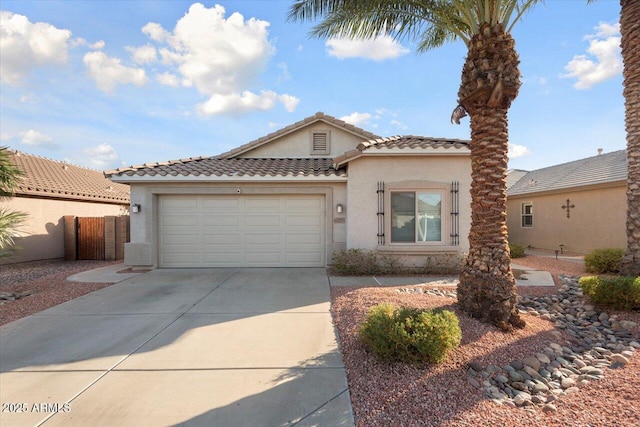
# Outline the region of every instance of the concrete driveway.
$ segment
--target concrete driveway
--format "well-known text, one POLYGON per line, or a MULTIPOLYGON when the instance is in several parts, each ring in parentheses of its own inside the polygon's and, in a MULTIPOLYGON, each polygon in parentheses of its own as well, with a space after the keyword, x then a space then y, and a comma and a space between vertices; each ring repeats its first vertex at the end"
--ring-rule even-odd
POLYGON ((250 426, 352 426, 353 421, 345 373, 329 311, 329 284, 325 268, 255 269, 218 269, 156 270, 137 276, 0 328, 0 426, 11 426, 250 426))

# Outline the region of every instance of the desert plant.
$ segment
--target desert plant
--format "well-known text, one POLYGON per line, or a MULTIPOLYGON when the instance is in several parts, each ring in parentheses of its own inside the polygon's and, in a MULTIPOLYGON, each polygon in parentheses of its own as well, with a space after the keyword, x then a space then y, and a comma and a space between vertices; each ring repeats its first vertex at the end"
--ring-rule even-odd
POLYGON ((636 309, 640 309, 640 277, 635 278, 626 276, 618 277, 609 277, 588 276, 578 279, 584 293, 594 304, 604 306, 615 309, 629 310, 636 309))
POLYGON ((615 274, 619 272, 620 263, 624 254, 624 249, 618 248, 606 248, 602 249, 597 249, 586 255, 584 260, 586 271, 590 273, 601 274, 611 273, 615 274))
POLYGON ((332 262, 332 269, 335 274, 344 275, 371 275, 378 274, 379 270, 377 259, 377 255, 375 251, 371 251, 360 249, 348 249, 334 252, 332 262))
MULTIPOLYGON (((4 208, 0 208, 0 258, 9 256, 14 245, 14 238, 19 235, 19 229, 26 217, 25 213, 14 211, 4 208)), ((4 147, 0 147, 0 199, 12 197, 14 191, 19 185, 20 179, 23 174, 11 161, 8 148, 4 147)))
POLYGON ((509 246, 511 259, 517 258, 521 258, 525 256, 525 246, 511 243, 509 243, 509 246))
POLYGON ((439 309, 427 310, 405 307, 398 308, 389 303, 381 303, 370 310, 365 321, 360 328, 360 336, 363 342, 380 360, 392 362, 397 361, 414 363, 419 362, 425 362, 438 363, 444 360, 448 352, 458 347, 461 340, 461 331, 457 317, 453 312, 439 309))

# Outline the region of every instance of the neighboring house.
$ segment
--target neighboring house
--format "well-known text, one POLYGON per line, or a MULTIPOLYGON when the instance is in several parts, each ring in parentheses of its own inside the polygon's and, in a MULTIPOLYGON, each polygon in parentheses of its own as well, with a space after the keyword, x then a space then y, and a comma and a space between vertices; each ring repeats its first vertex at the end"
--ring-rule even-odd
POLYGON ((510 242, 535 248, 585 254, 597 248, 615 247, 626 248, 626 186, 627 172, 626 149, 528 172, 508 189, 508 226, 510 242))
POLYGON ((131 184, 132 213, 131 218, 131 242, 125 246, 125 265, 143 267, 222 267, 226 266, 323 267, 331 263, 333 252, 348 248, 363 248, 398 255, 408 264, 424 266, 428 256, 436 254, 457 254, 467 252, 470 223, 470 152, 466 141, 408 136, 383 138, 323 113, 317 114, 218 156, 193 158, 135 166, 105 172, 114 182, 131 184))
POLYGON ((28 215, 20 230, 22 236, 15 239, 15 252, 8 258, 0 261, 4 263, 64 258, 64 216, 91 217, 115 216, 127 214, 129 205, 129 186, 109 181, 102 172, 76 166, 62 162, 14 151, 10 155, 10 161, 18 167, 24 174, 13 198, 1 200, 1 205, 11 210, 23 212, 28 215))

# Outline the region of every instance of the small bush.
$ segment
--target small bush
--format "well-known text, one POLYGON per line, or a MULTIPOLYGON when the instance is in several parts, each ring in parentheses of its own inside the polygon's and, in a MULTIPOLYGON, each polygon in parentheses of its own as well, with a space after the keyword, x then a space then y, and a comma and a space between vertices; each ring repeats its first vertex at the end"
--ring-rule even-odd
POLYGON ((619 266, 624 254, 624 249, 614 248, 607 248, 603 249, 597 249, 586 255, 584 260, 586 271, 590 273, 601 274, 611 273, 615 274, 619 272, 619 266))
POLYGON ((608 277, 589 276, 578 279, 584 293, 594 304, 604 306, 615 309, 627 310, 640 309, 640 277, 635 278, 631 277, 608 277))
POLYGON ((334 253, 332 263, 332 268, 334 273, 342 275, 373 275, 378 274, 379 270, 376 252, 359 249, 351 249, 347 250, 342 250, 334 253))
POLYGON ((404 307, 398 308, 388 303, 383 303, 371 308, 360 330, 360 336, 365 345, 381 360, 392 362, 396 361, 411 362, 426 362, 439 363, 445 359, 447 352, 458 347, 461 340, 461 331, 457 317, 453 312, 445 310, 423 310, 404 307))
POLYGON ((517 258, 521 258, 525 256, 525 246, 516 244, 509 243, 510 255, 512 259, 517 258))

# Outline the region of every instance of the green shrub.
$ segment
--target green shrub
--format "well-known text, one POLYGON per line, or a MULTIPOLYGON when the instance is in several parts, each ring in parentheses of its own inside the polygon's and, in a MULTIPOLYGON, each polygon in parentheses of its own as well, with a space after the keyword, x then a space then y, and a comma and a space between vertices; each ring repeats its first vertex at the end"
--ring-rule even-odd
POLYGON ((640 309, 640 277, 635 278, 631 277, 610 277, 588 276, 578 279, 584 293, 594 304, 604 306, 615 309, 627 310, 640 309))
POLYGON ((517 258, 521 258, 525 256, 525 246, 516 244, 509 243, 510 255, 512 259, 517 258))
POLYGON ((447 352, 458 347, 461 340, 461 331, 457 317, 453 312, 445 310, 423 310, 404 307, 398 308, 388 303, 382 303, 372 308, 360 329, 360 336, 364 344, 380 359, 385 361, 422 362, 438 363, 445 359, 447 352))
POLYGON ((624 254, 624 249, 614 248, 607 248, 603 249, 597 249, 586 255, 584 260, 586 271, 590 273, 600 274, 611 273, 615 274, 619 272, 619 266, 624 254))

